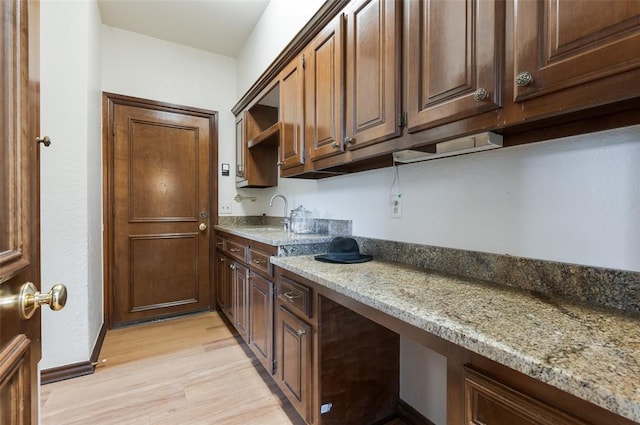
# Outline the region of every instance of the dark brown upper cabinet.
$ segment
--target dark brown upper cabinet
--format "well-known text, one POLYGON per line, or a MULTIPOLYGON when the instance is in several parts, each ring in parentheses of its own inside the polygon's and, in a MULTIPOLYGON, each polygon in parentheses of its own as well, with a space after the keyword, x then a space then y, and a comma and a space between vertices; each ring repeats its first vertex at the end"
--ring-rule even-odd
POLYGON ((276 84, 265 91, 262 96, 236 119, 237 172, 236 187, 268 187, 277 186, 278 173, 277 169, 278 159, 278 150, 282 126, 279 113, 279 86, 276 84))
POLYGON ((413 0, 405 3, 405 44, 406 48, 405 63, 406 74, 405 81, 408 132, 413 132, 455 121, 499 108, 502 104, 502 68, 504 53, 504 2, 497 0, 475 0, 453 1, 413 0))
POLYGON ((345 51, 345 73, 344 88, 345 92, 344 137, 343 142, 347 150, 354 150, 397 137, 403 133, 400 125, 401 105, 401 35, 402 1, 370 0, 353 0, 345 9, 346 28, 345 51))
POLYGON ((287 66, 283 70, 280 75, 279 89, 280 91, 279 114, 281 126, 280 143, 280 159, 279 163, 281 176, 292 176, 301 172, 305 161, 304 140, 304 64, 303 55, 299 55, 287 66))
POLYGON ((598 0, 579 2, 568 0, 514 0, 513 21, 513 75, 510 79, 513 85, 513 102, 524 102, 524 118, 556 114, 574 110, 578 110, 639 96, 638 71, 640 67, 640 2, 636 0, 598 0))
POLYGON ((339 14, 310 42, 305 51, 305 138, 311 161, 343 153, 342 133, 343 123, 342 117, 343 107, 343 98, 342 94, 344 61, 344 14, 339 14))

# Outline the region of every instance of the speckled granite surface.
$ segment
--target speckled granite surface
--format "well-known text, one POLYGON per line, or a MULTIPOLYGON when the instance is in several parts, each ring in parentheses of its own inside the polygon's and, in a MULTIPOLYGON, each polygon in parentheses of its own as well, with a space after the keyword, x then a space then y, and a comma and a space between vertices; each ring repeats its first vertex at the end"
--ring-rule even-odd
POLYGON ((627 311, 640 313, 640 272, 609 269, 487 253, 376 239, 356 237, 362 253, 372 255, 374 258, 411 265, 426 269, 439 271, 540 292, 556 297, 562 297, 601 306, 617 308, 627 311))
POLYGON ((612 309, 598 308, 539 295, 533 292, 485 282, 481 280, 425 271, 416 267, 378 260, 359 264, 329 264, 315 261, 312 256, 272 258, 272 263, 403 321, 632 420, 640 423, 640 315, 612 309))

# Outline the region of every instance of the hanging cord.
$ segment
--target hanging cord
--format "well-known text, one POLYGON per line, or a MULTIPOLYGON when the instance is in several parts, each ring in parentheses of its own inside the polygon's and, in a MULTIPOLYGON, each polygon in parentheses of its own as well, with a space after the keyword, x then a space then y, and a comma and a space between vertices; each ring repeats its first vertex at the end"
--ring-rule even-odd
POLYGON ((394 173, 394 178, 391 185, 390 190, 390 197, 394 196, 395 194, 399 199, 401 196, 401 190, 399 172, 399 168, 394 159, 393 166, 395 170, 394 173), (395 193, 394 191, 394 187, 396 188, 395 193))

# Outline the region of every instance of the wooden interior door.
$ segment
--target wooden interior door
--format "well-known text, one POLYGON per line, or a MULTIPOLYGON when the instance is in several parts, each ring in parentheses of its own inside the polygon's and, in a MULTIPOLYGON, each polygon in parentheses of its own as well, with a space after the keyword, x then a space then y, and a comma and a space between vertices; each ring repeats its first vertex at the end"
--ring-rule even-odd
POLYGON ((210 309, 210 234, 213 188, 211 175, 212 163, 211 154, 215 131, 215 113, 175 107, 136 99, 106 95, 109 115, 110 133, 107 138, 108 203, 112 220, 108 232, 111 242, 107 261, 110 275, 110 327, 131 323, 156 319, 203 310, 210 309))
POLYGON ((40 331, 40 315, 38 311, 30 320, 19 319, 18 295, 24 282, 31 282, 40 288, 39 227, 39 158, 37 138, 39 129, 39 5, 35 1, 6 0, 0 3, 0 100, 0 207, 0 425, 38 424, 38 404, 37 365, 41 356, 40 331))

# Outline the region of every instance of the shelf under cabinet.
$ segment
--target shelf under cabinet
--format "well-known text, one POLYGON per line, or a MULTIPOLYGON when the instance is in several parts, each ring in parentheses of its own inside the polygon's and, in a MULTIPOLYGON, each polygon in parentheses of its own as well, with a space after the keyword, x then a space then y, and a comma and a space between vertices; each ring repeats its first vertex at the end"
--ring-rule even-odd
POLYGON ((281 122, 277 122, 272 125, 247 142, 247 147, 250 149, 258 145, 263 146, 272 146, 275 148, 279 147, 281 127, 281 122))

